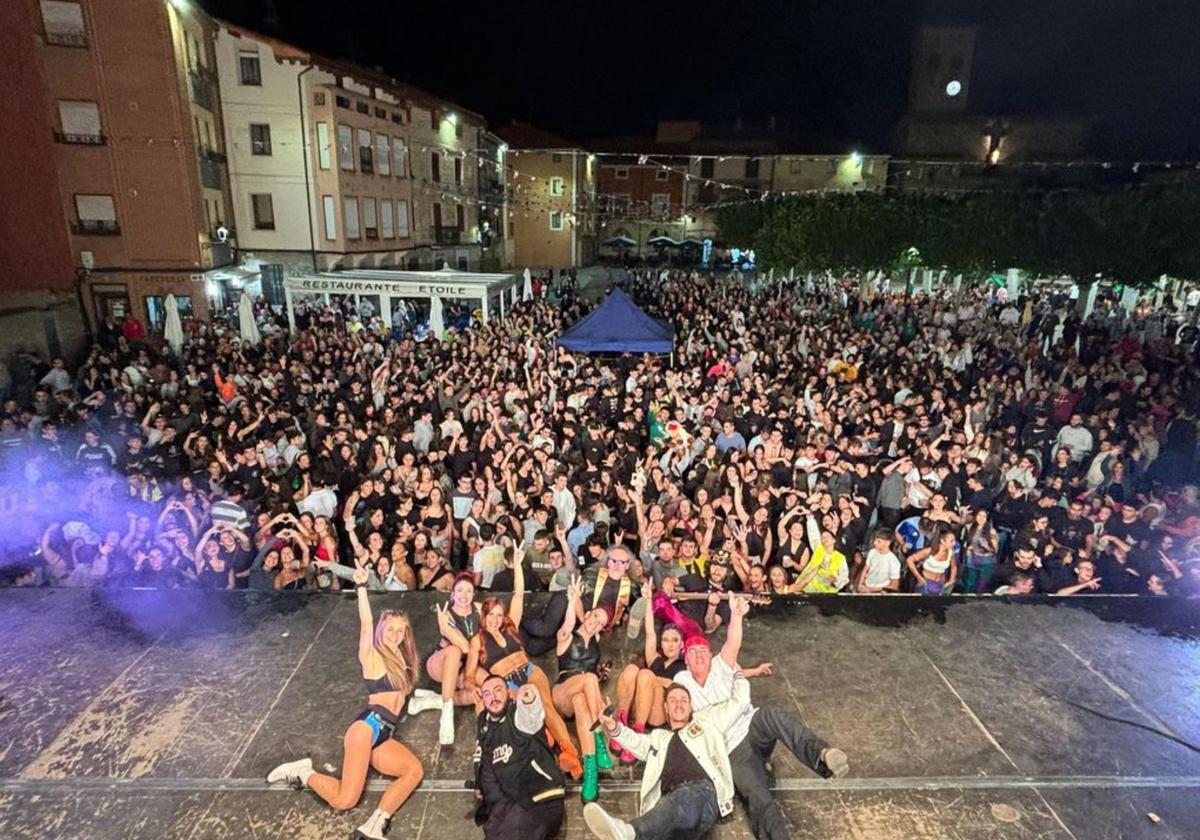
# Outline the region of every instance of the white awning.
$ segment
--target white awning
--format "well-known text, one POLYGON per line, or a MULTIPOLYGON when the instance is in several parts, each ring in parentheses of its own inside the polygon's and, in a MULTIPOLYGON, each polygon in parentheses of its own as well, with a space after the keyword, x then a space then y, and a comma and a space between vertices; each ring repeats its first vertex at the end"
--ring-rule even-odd
POLYGON ((384 294, 397 297, 426 298, 477 299, 508 288, 519 281, 514 275, 470 272, 444 268, 438 271, 417 271, 374 269, 360 269, 284 278, 284 289, 295 294, 384 294))

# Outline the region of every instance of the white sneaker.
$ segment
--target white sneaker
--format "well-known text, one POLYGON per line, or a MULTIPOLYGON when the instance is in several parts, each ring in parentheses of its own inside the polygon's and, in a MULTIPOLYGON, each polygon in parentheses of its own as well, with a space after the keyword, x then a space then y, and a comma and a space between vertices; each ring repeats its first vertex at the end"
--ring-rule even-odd
POLYGON ((360 838, 363 840, 384 840, 390 821, 381 811, 376 810, 365 822, 356 829, 356 838, 360 838))
POLYGON ((610 815, 599 805, 593 802, 585 805, 583 809, 583 815, 587 826, 594 836, 602 840, 634 840, 636 833, 632 825, 610 815))
POLYGON ((442 699, 439 693, 424 689, 415 689, 407 704, 407 714, 414 715, 427 711, 436 710, 442 708, 442 699))
POLYGON ((837 748, 829 748, 825 750, 822 760, 833 778, 841 778, 847 775, 849 771, 849 764, 847 755, 841 750, 837 748))
POLYGON ((281 764, 274 768, 267 776, 266 781, 270 784, 286 781, 293 787, 302 790, 309 776, 313 773, 311 757, 298 760, 281 764))
POLYGON ((453 701, 449 700, 443 703, 442 707, 440 724, 439 729, 439 744, 443 746, 453 745, 455 738, 454 711, 453 701))

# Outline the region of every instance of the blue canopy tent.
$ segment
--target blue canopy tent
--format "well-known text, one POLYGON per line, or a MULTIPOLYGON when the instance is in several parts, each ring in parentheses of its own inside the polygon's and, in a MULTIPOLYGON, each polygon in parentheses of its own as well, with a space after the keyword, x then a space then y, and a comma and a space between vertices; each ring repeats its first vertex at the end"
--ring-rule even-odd
POLYGON ((644 353, 673 354, 673 326, 647 315, 621 289, 614 289, 598 307, 563 333, 557 340, 556 344, 573 352, 592 353, 644 353))

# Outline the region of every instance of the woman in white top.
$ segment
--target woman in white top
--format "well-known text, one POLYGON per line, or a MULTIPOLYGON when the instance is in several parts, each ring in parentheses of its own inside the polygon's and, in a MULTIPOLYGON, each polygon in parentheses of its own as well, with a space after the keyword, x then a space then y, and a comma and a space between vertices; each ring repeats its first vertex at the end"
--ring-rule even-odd
POLYGON ((948 594, 952 591, 957 579, 957 562, 956 557, 957 541, 952 531, 941 531, 935 535, 930 545, 911 554, 906 561, 909 570, 916 579, 918 594, 935 595, 948 594))

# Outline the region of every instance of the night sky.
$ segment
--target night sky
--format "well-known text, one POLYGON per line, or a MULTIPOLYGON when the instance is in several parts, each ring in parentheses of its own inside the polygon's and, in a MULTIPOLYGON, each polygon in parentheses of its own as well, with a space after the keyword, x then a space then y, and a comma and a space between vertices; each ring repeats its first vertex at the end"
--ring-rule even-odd
MULTIPOLYGON (((840 151, 845 141, 886 152, 889 132, 905 108, 911 33, 920 22, 978 25, 970 112, 1084 115, 1095 119, 1094 153, 1118 159, 1200 158, 1200 15, 1194 0, 894 0, 852 3, 811 0, 667 3, 662 0, 471 4, 384 0, 275 0, 281 37, 324 54, 356 60, 484 114, 494 127, 518 118, 574 139, 624 135, 651 135, 657 118, 763 122, 769 115, 829 148, 805 148, 814 152, 840 151), (337 8, 344 25, 330 29, 332 9, 337 8)), ((269 0, 201 0, 210 12, 263 32, 269 0)))

